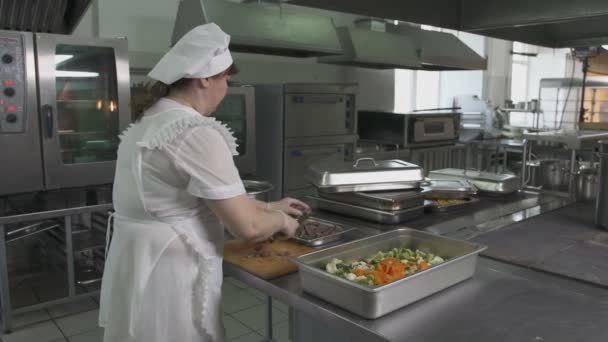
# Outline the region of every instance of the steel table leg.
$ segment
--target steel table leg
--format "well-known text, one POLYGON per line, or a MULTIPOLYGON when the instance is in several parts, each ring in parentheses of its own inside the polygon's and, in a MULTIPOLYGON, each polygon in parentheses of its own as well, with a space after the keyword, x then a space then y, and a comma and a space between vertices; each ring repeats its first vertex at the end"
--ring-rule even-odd
POLYGON ((267 340, 268 342, 272 342, 273 340, 273 326, 272 321, 273 323, 272 314, 273 316, 272 309, 272 298, 271 296, 267 296, 267 340))
POLYGON ((65 228, 66 253, 68 289, 69 297, 74 297, 76 294, 75 283, 76 285, 75 275, 74 254, 72 228, 72 216, 65 216, 64 228, 65 228))
POLYGON ((1 328, 6 333, 10 332, 12 325, 12 308, 10 296, 10 290, 8 274, 8 262, 5 235, 5 225, 0 224, 0 306, 2 323, 1 328))

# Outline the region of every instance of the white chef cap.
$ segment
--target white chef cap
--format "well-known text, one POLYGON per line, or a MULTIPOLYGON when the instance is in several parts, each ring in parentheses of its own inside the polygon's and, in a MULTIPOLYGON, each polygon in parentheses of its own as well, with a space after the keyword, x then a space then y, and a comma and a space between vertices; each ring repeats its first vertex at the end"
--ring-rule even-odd
POLYGON ((162 82, 169 85, 182 78, 207 78, 218 74, 229 68, 233 62, 228 46, 230 41, 230 36, 221 30, 219 26, 214 23, 207 24, 198 26, 187 33, 167 52, 150 72, 148 77, 162 82))

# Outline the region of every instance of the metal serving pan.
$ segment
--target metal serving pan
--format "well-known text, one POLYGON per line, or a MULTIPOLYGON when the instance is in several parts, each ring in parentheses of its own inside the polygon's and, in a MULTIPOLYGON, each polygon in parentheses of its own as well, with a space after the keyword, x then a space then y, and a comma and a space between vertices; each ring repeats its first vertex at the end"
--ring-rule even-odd
POLYGON ((492 195, 504 195, 513 193, 521 189, 521 179, 514 175, 493 173, 477 171, 472 171, 461 169, 444 169, 432 171, 429 174, 429 178, 434 179, 466 179, 475 185, 481 193, 492 195))
POLYGON ((420 187, 424 179, 423 172, 419 166, 400 160, 387 160, 377 161, 372 158, 359 158, 354 163, 346 162, 337 162, 328 160, 324 160, 310 165, 305 174, 305 179, 324 192, 347 192, 413 189, 420 187))
POLYGON ((462 209, 470 206, 480 201, 476 198, 448 198, 451 199, 466 201, 464 203, 452 204, 444 204, 446 205, 439 204, 432 200, 426 202, 429 204, 426 207, 427 210, 431 212, 437 212, 441 213, 450 212, 462 209))
POLYGON ((360 218, 379 223, 388 224, 398 224, 418 217, 424 214, 424 204, 417 207, 400 210, 389 211, 373 209, 336 201, 313 196, 308 196, 309 199, 316 200, 319 209, 342 214, 348 216, 360 218))
POLYGON ((299 267, 299 275, 303 290, 345 309, 369 319, 375 319, 470 278, 475 272, 477 257, 487 247, 465 241, 455 240, 411 229, 396 229, 396 230, 292 258, 299 267), (412 249, 418 249, 435 254, 447 259, 445 262, 396 281, 381 286, 369 287, 332 275, 324 270, 324 266, 335 257, 346 262, 352 262, 372 255, 379 251, 387 250, 399 247, 406 247, 412 249))
POLYGON ((307 239, 294 236, 291 239, 301 244, 308 246, 315 247, 320 246, 334 242, 343 239, 345 234, 354 228, 345 228, 341 225, 325 220, 313 217, 309 217, 302 222, 301 225, 308 223, 315 223, 326 226, 329 228, 335 228, 335 232, 329 235, 321 237, 311 239, 307 239))
POLYGON ((476 194, 478 190, 476 186, 471 183, 467 180, 459 179, 438 179, 434 180, 430 180, 429 185, 424 187, 429 190, 426 194, 425 198, 430 199, 464 199, 476 194))
POLYGON ((319 196, 328 199, 336 201, 360 206, 373 209, 384 210, 403 210, 424 205, 425 194, 430 190, 416 189, 417 190, 407 190, 364 192, 340 193, 326 193, 322 191, 318 192, 319 196))

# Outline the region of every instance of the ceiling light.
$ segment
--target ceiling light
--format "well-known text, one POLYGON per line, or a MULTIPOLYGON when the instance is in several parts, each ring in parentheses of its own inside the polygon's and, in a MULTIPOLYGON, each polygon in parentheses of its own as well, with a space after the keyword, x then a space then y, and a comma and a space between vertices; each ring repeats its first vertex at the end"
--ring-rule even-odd
POLYGON ((92 72, 71 71, 57 70, 55 72, 55 76, 58 77, 73 77, 77 78, 94 77, 98 77, 100 73, 92 72))
POLYGON ((73 58, 73 55, 61 54, 57 54, 59 55, 55 55, 55 64, 57 65, 70 59, 73 58))

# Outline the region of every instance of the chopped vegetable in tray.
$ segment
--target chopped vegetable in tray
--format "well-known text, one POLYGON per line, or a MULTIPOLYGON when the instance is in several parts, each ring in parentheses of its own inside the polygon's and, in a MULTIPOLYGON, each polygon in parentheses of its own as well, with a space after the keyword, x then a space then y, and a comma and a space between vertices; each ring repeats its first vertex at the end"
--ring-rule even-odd
POLYGON ((325 266, 325 270, 330 273, 360 284, 370 286, 377 286, 385 284, 392 281, 400 279, 426 269, 431 266, 443 263, 445 260, 439 256, 419 250, 413 250, 406 248, 394 248, 388 251, 381 251, 370 257, 363 260, 350 263, 346 263, 338 259, 334 259, 325 266))

